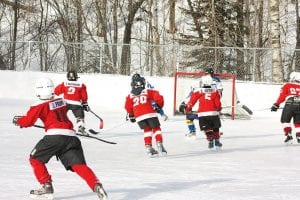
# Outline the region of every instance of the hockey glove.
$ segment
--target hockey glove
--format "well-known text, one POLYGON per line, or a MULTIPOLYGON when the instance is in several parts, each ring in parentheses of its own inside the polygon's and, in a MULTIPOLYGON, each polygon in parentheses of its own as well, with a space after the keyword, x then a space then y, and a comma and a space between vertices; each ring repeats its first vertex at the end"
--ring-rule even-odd
POLYGON ((20 126, 18 123, 19 118, 23 117, 21 116, 14 116, 13 119, 13 121, 12 121, 15 126, 20 126))
POLYGON ((83 103, 85 104, 82 104, 83 109, 88 112, 90 111, 90 106, 89 108, 88 103, 83 103))
POLYGON ((132 115, 127 116, 129 117, 129 119, 132 123, 136 122, 136 120, 134 116, 132 115))
POLYGON ((182 102, 179 107, 179 112, 184 113, 185 113, 186 106, 185 102, 182 102))
POLYGON ((154 110, 158 113, 160 113, 161 108, 160 108, 156 102, 152 102, 151 104, 154 110))
POLYGON ((278 109, 279 107, 280 106, 274 103, 271 108, 271 112, 274 112, 272 111, 276 112, 278 109))

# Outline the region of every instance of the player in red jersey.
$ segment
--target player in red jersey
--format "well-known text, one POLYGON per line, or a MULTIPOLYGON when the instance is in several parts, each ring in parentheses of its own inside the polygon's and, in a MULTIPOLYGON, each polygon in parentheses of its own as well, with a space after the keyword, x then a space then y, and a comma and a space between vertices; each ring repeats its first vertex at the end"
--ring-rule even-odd
POLYGON ((293 139, 292 134, 292 130, 291 119, 293 119, 297 141, 299 144, 300 142, 300 73, 298 72, 292 72, 290 75, 290 82, 284 84, 281 89, 280 94, 278 98, 271 108, 271 111, 277 111, 281 103, 285 102, 285 104, 283 108, 281 116, 281 120, 280 120, 283 126, 283 130, 286 137, 287 138, 283 141, 286 143, 291 143, 293 139))
POLYGON ((145 79, 142 77, 132 80, 131 84, 132 88, 131 92, 126 98, 125 104, 125 108, 127 112, 131 122, 137 122, 140 128, 144 130, 144 141, 148 155, 151 156, 155 156, 159 153, 162 155, 166 155, 167 151, 165 149, 163 145, 163 139, 159 121, 156 110, 153 108, 152 103, 155 102, 159 108, 162 108, 164 104, 164 99, 162 95, 156 90, 148 88, 145 88, 145 79), (152 136, 156 137, 155 138, 158 149, 158 151, 152 147, 152 136))
POLYGON ((78 81, 78 75, 76 71, 72 70, 67 73, 67 78, 68 80, 63 82, 55 87, 54 93, 57 95, 63 95, 64 98, 67 103, 67 109, 72 111, 74 115, 76 118, 76 128, 77 128, 79 132, 84 133, 85 126, 84 119, 84 110, 88 112, 90 109, 88 105, 88 96, 86 86, 85 84, 78 81))
POLYGON ((43 122, 45 130, 45 136, 39 141, 31 152, 29 159, 29 161, 32 167, 36 178, 43 187, 39 189, 30 191, 31 196, 36 197, 43 197, 53 198, 53 194, 54 192, 52 184, 52 178, 47 169, 45 164, 55 155, 62 163, 67 170, 70 170, 76 173, 85 180, 88 185, 99 197, 99 199, 106 199, 107 196, 100 182, 94 173, 86 164, 85 158, 80 140, 75 134, 72 123, 67 116, 67 109, 66 102, 61 98, 54 98, 54 86, 52 80, 47 78, 42 78, 37 81, 36 86, 36 94, 40 101, 32 105, 25 116, 15 116, 13 120, 14 124, 21 127, 32 127, 39 118, 43 122))
POLYGON ((189 101, 186 106, 186 113, 190 112, 197 101, 199 102, 199 106, 197 111, 198 113, 199 122, 200 130, 204 131, 209 142, 208 148, 214 148, 215 145, 218 149, 223 145, 220 141, 220 134, 219 129, 221 126, 221 122, 219 116, 219 112, 222 106, 220 99, 221 98, 219 93, 213 85, 213 80, 210 75, 206 75, 201 78, 200 84, 200 88, 195 90, 192 94, 189 101))

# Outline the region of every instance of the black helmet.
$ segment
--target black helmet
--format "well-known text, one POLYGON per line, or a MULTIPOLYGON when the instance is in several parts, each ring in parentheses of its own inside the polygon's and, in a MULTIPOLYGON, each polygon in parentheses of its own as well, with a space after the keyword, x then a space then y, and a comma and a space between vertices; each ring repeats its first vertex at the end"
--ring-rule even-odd
POLYGON ((141 75, 137 73, 136 73, 132 75, 132 81, 137 80, 142 77, 141 76, 141 75))
POLYGON ((140 76, 141 77, 134 77, 136 78, 131 80, 133 81, 131 83, 132 88, 143 88, 144 90, 145 86, 145 78, 140 76))
POLYGON ((210 74, 213 78, 214 74, 214 70, 213 67, 210 67, 205 69, 205 73, 210 74))
POLYGON ((67 79, 70 81, 77 81, 78 77, 79 79, 77 72, 75 70, 71 70, 67 72, 67 79))
POLYGON ((139 95, 145 88, 145 78, 143 77, 139 77, 139 78, 134 79, 136 80, 132 80, 131 85, 132 88, 131 93, 135 95, 139 95))

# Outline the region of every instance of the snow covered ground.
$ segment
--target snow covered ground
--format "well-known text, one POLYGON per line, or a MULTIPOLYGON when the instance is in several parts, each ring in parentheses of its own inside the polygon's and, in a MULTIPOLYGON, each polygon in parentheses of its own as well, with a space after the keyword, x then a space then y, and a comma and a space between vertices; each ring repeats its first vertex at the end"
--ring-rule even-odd
MULTIPOLYGON (((276 99, 281 85, 272 85, 248 83, 237 83, 238 96, 242 102, 255 112, 251 120, 222 120, 223 141, 223 150, 216 152, 207 149, 207 143, 202 133, 197 129, 198 138, 194 140, 187 140, 184 135, 188 131, 183 116, 172 116, 173 90, 173 78, 146 77, 165 97, 166 103, 165 112, 170 115, 170 120, 161 122, 165 146, 168 151, 168 156, 160 158, 147 158, 143 144, 143 134, 137 125, 125 121, 125 112, 123 108, 126 94, 130 91, 130 77, 114 75, 81 75, 81 80, 87 84, 90 99, 89 103, 94 112, 102 116, 105 122, 104 128, 99 136, 104 139, 117 142, 117 145, 106 144, 92 139, 81 138, 88 164, 96 173, 105 186, 110 200, 175 200, 179 199, 204 200, 217 200, 221 199, 230 200, 294 200, 299 199, 300 193, 300 145, 296 144, 286 146, 283 142, 284 138, 279 120, 281 111, 271 113, 268 109, 276 99)), ((40 187, 35 179, 28 161, 29 153, 39 139, 43 137, 43 130, 36 128, 19 129, 12 124, 12 116, 23 114, 34 100, 33 84, 36 78, 43 76, 51 77, 56 84, 64 80, 66 74, 55 74, 35 72, 18 72, 0 71, 0 159, 0 199, 27 200, 30 189, 40 187)), ((74 173, 65 171, 62 165, 53 158, 48 164, 48 170, 52 174, 56 200, 97 200, 96 195, 90 191, 87 185, 74 173)), ((99 123, 98 119, 90 113, 86 113, 87 127, 96 129, 99 123)))

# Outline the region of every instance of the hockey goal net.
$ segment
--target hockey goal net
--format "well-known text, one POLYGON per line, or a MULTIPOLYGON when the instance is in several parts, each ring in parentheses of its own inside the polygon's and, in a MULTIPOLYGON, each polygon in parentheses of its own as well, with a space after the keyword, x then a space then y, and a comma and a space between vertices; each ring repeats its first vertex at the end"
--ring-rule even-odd
MULTIPOLYGON (((222 115, 230 117, 231 119, 240 118, 247 118, 247 113, 241 112, 235 108, 238 102, 235 85, 235 79, 236 81, 235 75, 231 74, 215 74, 220 80, 223 86, 223 90, 221 99, 222 105, 222 115)), ((182 102, 186 99, 192 88, 199 87, 199 82, 201 77, 206 74, 202 72, 197 73, 191 72, 179 72, 179 71, 175 73, 174 80, 174 108, 173 106, 174 115, 183 114, 179 112, 179 107, 182 102)), ((193 110, 197 110, 198 106, 196 103, 193 110)))

